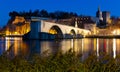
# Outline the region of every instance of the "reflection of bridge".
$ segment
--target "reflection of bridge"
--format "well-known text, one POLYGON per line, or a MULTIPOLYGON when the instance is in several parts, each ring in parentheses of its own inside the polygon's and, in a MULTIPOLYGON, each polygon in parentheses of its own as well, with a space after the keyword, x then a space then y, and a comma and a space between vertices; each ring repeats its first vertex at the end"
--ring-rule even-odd
POLYGON ((28 38, 33 39, 48 39, 63 38, 79 38, 86 35, 90 34, 90 31, 88 30, 78 28, 77 25, 76 25, 77 23, 75 25, 77 26, 76 27, 66 25, 60 24, 54 22, 50 22, 46 20, 44 20, 40 18, 32 18, 31 21, 31 30, 29 34, 28 38))

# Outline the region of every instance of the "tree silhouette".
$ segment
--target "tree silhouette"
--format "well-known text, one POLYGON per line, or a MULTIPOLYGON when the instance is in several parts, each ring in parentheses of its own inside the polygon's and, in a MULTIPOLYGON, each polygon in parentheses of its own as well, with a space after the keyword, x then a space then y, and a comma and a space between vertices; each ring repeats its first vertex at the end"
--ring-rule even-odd
POLYGON ((49 17, 48 12, 45 10, 41 10, 40 12, 40 16, 43 17, 49 17))
POLYGON ((13 17, 18 16, 19 16, 19 13, 15 11, 11 12, 10 11, 9 16, 13 17))
POLYGON ((49 13, 45 10, 44 9, 40 11, 40 9, 39 11, 38 9, 34 11, 30 10, 28 11, 30 12, 24 12, 26 11, 20 12, 13 11, 9 13, 9 16, 12 17, 18 16, 22 16, 26 18, 33 17, 31 16, 40 17, 46 17, 56 19, 65 19, 73 17, 77 17, 78 15, 75 13, 71 12, 57 11, 53 12, 49 12, 49 13))

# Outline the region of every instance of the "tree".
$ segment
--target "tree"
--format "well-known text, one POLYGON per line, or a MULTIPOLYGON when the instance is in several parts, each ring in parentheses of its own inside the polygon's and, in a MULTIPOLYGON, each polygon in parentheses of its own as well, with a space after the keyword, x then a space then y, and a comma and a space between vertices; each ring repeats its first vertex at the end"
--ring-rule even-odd
POLYGON ((48 12, 45 10, 41 10, 39 15, 42 17, 49 17, 48 12))
POLYGON ((48 13, 45 9, 44 11, 44 9, 40 11, 38 9, 32 12, 32 10, 29 10, 29 12, 21 11, 23 12, 18 12, 14 11, 9 13, 9 16, 12 17, 19 16, 23 16, 24 18, 28 18, 32 16, 39 17, 47 17, 55 19, 55 18, 58 19, 65 19, 73 17, 74 16, 75 17, 79 16, 75 13, 71 12, 57 11, 48 13))
POLYGON ((19 13, 15 11, 11 12, 10 11, 9 16, 12 17, 19 16, 19 13))

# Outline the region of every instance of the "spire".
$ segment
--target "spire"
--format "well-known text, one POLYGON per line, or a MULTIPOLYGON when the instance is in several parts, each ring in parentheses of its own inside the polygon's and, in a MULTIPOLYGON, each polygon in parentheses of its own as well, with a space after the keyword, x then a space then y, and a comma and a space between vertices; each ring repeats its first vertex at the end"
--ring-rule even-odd
POLYGON ((100 19, 98 20, 103 20, 102 15, 102 13, 100 9, 100 6, 98 6, 98 11, 96 13, 96 17, 100 19))
POLYGON ((98 10, 100 13, 100 6, 98 6, 98 10))
POLYGON ((77 20, 77 18, 75 18, 75 27, 78 27, 77 20))
POLYGON ((100 10, 100 6, 98 6, 98 9, 96 13, 96 17, 98 17, 98 18, 102 16, 102 12, 100 10))

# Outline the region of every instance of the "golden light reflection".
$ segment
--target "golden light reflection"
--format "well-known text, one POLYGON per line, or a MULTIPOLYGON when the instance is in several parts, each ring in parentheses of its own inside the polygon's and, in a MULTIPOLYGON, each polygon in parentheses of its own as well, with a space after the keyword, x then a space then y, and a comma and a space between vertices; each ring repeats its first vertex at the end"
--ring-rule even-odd
POLYGON ((76 39, 74 39, 74 50, 78 55, 80 51, 80 47, 81 49, 80 44, 78 44, 78 40, 76 39))
POLYGON ((82 39, 82 53, 83 55, 84 43, 84 39, 82 39))
POLYGON ((54 29, 50 29, 49 32, 51 34, 57 34, 57 31, 54 29))
POLYGON ((116 39, 113 39, 113 58, 116 58, 116 39))
POLYGON ((71 47, 73 50, 74 47, 74 43, 72 38, 71 40, 71 47))
POLYGON ((97 55, 99 58, 99 39, 97 37, 97 44, 96 42, 97 46, 97 55))
POLYGON ((96 50, 97 44, 96 46, 97 41, 98 40, 94 39, 94 51, 96 51, 96 50))
POLYGON ((7 51, 8 50, 13 51, 14 55, 17 55, 20 50, 19 49, 20 44, 20 40, 22 40, 22 38, 8 37, 5 37, 5 50, 7 51))
POLYGON ((10 47, 10 39, 7 37, 5 37, 5 50, 7 51, 10 47))
POLYGON ((17 55, 18 51, 18 44, 20 43, 17 43, 17 39, 15 37, 14 40, 14 54, 17 55))
POLYGON ((106 39, 106 51, 108 54, 109 45, 109 41, 110 40, 106 39))
POLYGON ((84 39, 82 39, 82 52, 81 53, 83 54, 82 59, 83 62, 85 57, 84 55, 83 52, 84 54, 84 39))
MULTIPOLYGON (((62 52, 62 53, 66 53, 66 51, 70 50, 72 46, 72 40, 70 39, 71 40, 66 40, 60 43, 62 50, 61 48, 62 52)), ((58 44, 57 43, 57 45, 58 45, 58 44)), ((73 48, 72 47, 72 49, 73 49, 73 48)))

